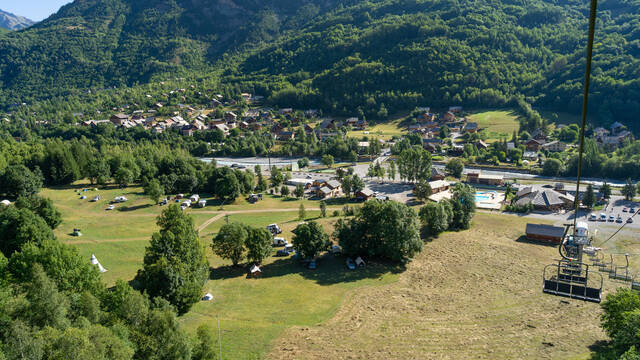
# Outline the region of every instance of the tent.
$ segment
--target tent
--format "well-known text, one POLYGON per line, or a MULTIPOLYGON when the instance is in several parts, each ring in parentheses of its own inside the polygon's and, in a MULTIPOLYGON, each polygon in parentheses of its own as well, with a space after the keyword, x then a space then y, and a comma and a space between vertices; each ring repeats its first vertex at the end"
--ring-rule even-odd
POLYGON ((8 206, 12 203, 10 201, 5 199, 6 200, 2 200, 0 203, 0 204, 4 206, 8 206))
POLYGON ((261 275, 261 270, 257 265, 253 265, 250 270, 250 276, 255 277, 261 275))
POLYGON ((365 265, 365 263, 361 257, 357 257, 355 261, 356 265, 359 267, 364 267, 365 265))
POLYGON ((104 273, 108 271, 103 267, 95 256, 96 255, 92 254, 90 261, 92 265, 96 265, 101 273, 104 273))
POLYGON ((209 293, 208 293, 204 295, 202 299, 204 301, 209 301, 213 300, 213 295, 209 293))

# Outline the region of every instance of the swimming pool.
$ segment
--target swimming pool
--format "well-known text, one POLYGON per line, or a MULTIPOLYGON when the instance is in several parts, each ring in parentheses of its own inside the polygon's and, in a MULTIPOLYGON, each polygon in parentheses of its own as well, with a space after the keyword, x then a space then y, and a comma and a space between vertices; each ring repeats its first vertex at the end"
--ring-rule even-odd
POLYGON ((475 201, 478 202, 488 201, 492 199, 492 194, 494 198, 495 196, 496 192, 476 192, 475 195, 475 201))

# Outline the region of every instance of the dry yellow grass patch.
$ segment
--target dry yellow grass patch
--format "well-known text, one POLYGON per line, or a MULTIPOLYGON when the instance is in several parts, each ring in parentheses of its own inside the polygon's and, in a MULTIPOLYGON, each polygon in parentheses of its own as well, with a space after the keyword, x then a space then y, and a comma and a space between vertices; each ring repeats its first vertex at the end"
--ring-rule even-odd
POLYGON ((556 248, 547 246, 515 241, 523 232, 526 220, 513 216, 477 214, 473 230, 457 233, 448 233, 426 244, 422 252, 408 267, 397 282, 378 287, 362 287, 348 294, 340 309, 332 319, 317 326, 291 328, 274 343, 268 359, 473 359, 573 358, 588 356, 589 346, 606 337, 599 327, 600 305, 544 295, 541 290, 541 273, 544 265, 556 258, 556 248))

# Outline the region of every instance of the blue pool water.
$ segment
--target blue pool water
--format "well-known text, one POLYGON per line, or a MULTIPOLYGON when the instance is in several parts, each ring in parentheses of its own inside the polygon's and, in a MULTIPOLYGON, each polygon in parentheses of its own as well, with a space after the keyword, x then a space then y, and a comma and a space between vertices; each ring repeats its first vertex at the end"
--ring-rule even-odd
POLYGON ((475 201, 478 202, 487 201, 491 199, 491 192, 476 192, 475 197, 475 201))

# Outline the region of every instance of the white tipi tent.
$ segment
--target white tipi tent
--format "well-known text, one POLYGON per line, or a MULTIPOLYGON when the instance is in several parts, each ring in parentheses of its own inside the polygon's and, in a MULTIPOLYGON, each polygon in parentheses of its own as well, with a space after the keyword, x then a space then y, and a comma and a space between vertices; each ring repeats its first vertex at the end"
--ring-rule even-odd
POLYGON ((93 253, 90 260, 91 262, 91 264, 95 265, 98 267, 100 272, 103 273, 107 272, 107 270, 103 267, 93 253))

